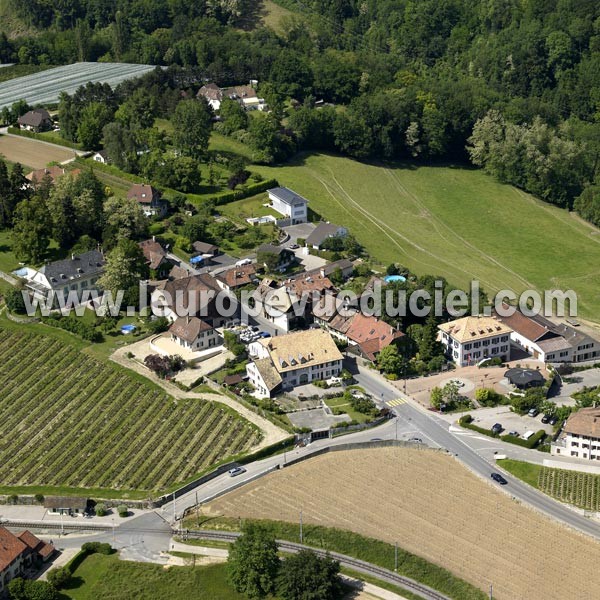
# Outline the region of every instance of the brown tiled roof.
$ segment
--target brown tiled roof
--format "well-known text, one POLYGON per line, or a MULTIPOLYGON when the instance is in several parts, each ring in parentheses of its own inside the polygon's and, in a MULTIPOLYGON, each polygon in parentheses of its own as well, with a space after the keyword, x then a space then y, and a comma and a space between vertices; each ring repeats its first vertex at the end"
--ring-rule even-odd
POLYGON ((564 430, 567 433, 582 435, 588 437, 600 438, 600 408, 583 408, 570 415, 565 425, 564 430))
POLYGON ((134 184, 129 190, 127 194, 127 199, 135 199, 139 202, 143 204, 150 204, 154 200, 158 200, 161 198, 161 194, 157 189, 150 185, 144 184, 134 184))
POLYGON ((404 335, 404 334, 385 322, 373 316, 370 316, 357 312, 351 319, 346 335, 350 340, 358 344, 362 348, 365 353, 373 355, 377 353, 390 344, 404 335), (363 345, 368 342, 366 346, 363 345))
POLYGON ((229 98, 232 98, 236 97, 240 99, 257 98, 257 93, 253 88, 248 85, 240 85, 227 88, 223 90, 223 95, 229 98))
POLYGON ((220 289, 214 278, 207 274, 198 274, 164 282, 159 288, 169 293, 171 302, 169 308, 174 309, 179 293, 181 296, 180 306, 186 309, 189 305, 190 296, 196 296, 197 313, 207 305, 215 304, 213 299, 203 298, 201 293, 212 291, 218 293, 220 289))
POLYGON ((22 541, 30 548, 34 551, 39 545, 45 543, 38 538, 28 530, 21 532, 17 537, 22 541))
POLYGON ((0 572, 4 571, 8 566, 28 549, 28 546, 18 537, 4 527, 0 527, 0 572))
POLYGON ((43 122, 51 122, 51 118, 47 110, 37 108, 39 109, 34 109, 26 113, 18 118, 19 125, 24 125, 32 127, 37 127, 41 126, 43 122))
POLYGON ((253 264, 249 264, 229 269, 218 274, 215 278, 224 283, 229 289, 247 285, 253 282, 256 274, 256 266, 253 264))
POLYGON ((86 509, 88 501, 86 498, 78 497, 74 497, 46 496, 44 499, 44 507, 52 509, 66 508, 70 508, 82 510, 86 509))
POLYGON ((214 254, 218 252, 218 246, 205 242, 199 241, 195 241, 192 245, 194 251, 203 254, 214 254))
POLYGON ((190 343, 194 342, 198 337, 201 332, 211 330, 214 328, 205 321, 196 317, 180 317, 169 327, 169 332, 178 337, 190 343))
POLYGON ((228 375, 224 377, 223 381, 224 385, 231 386, 231 385, 235 385, 242 382, 244 380, 244 376, 242 374, 238 373, 239 374, 228 375))
POLYGON ((543 339, 537 342, 537 344, 541 350, 543 350, 545 353, 566 350, 568 350, 572 348, 571 344, 561 336, 558 336, 547 339, 543 339))
POLYGON ((71 171, 68 171, 62 167, 55 165, 45 168, 39 169, 32 171, 25 176, 30 182, 40 184, 45 176, 49 176, 53 183, 60 177, 64 175, 70 175, 73 177, 77 177, 81 172, 78 168, 71 171))
POLYGON ((222 100, 223 94, 219 87, 214 83, 210 83, 205 85, 200 88, 197 94, 198 97, 204 97, 208 100, 215 100, 219 101, 222 100))
POLYGON ((300 298, 305 293, 317 292, 321 293, 327 290, 333 290, 334 286, 328 277, 318 274, 303 274, 295 278, 289 279, 283 283, 290 293, 294 294, 300 298))
POLYGON ((184 268, 176 265, 173 266, 168 275, 169 279, 173 280, 180 279, 190 277, 190 273, 184 268))
MULTIPOLYGON (((496 314, 495 317, 511 329, 522 336, 531 341, 534 342, 547 335, 551 337, 557 336, 551 330, 523 314, 519 310, 515 310, 513 314, 509 316, 503 316, 496 314)), ((510 308, 506 304, 505 309, 510 308)))
POLYGON ((150 269, 157 269, 166 257, 167 253, 157 241, 151 239, 140 242, 139 244, 149 265, 150 269))
POLYGON ((512 333, 512 329, 503 323, 493 317, 477 316, 468 316, 439 325, 439 329, 449 335, 454 339, 461 343, 483 339, 499 335, 512 333))

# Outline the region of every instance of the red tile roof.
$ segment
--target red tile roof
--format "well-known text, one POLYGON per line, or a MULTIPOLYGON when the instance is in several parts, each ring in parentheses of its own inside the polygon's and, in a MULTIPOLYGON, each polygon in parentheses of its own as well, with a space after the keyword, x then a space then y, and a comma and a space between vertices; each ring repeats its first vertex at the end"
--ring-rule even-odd
POLYGON ((362 351, 370 360, 374 359, 376 354, 396 340, 403 336, 404 334, 385 322, 373 316, 368 316, 358 312, 352 318, 349 326, 346 332, 346 336, 352 341, 359 345, 362 351))
POLYGON ((252 264, 231 268, 219 274, 215 277, 230 289, 250 284, 253 280, 256 273, 256 266, 252 264))
POLYGON ((28 546, 20 539, 4 527, 0 527, 0 573, 6 569, 17 559, 28 550, 28 546))

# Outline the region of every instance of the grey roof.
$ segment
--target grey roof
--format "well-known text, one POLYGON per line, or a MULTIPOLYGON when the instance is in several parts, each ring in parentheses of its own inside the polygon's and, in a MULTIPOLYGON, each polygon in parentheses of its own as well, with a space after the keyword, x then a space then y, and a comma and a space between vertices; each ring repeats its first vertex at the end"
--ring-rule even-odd
POLYGON ((103 254, 95 249, 78 255, 74 255, 70 258, 52 262, 43 266, 40 270, 47 278, 52 287, 60 288, 71 280, 102 274, 105 262, 103 254))
POLYGON ((334 273, 338 268, 344 271, 349 269, 352 270, 355 268, 353 262, 348 259, 340 259, 340 260, 328 263, 322 267, 315 268, 310 270, 305 273, 305 275, 310 275, 323 273, 327 277, 334 273))
POLYGON ((271 244, 264 244, 257 248, 257 253, 266 253, 279 255, 285 252, 293 254, 293 251, 283 246, 279 246, 271 244))
POLYGON ((555 337, 538 341, 537 344, 545 353, 560 351, 564 350, 568 350, 572 348, 571 344, 567 340, 561 336, 557 336, 555 337))
POLYGON ((268 190, 268 194, 269 193, 275 196, 282 202, 288 205, 292 206, 304 204, 308 204, 308 200, 307 200, 295 192, 285 187, 276 187, 268 190))
POLYGON ((504 373, 504 376, 509 379, 510 382, 517 386, 526 385, 533 383, 540 383, 544 381, 544 377, 538 370, 519 368, 511 368, 504 373))
POLYGON ((204 254, 214 254, 218 251, 218 247, 216 245, 205 242, 199 241, 195 241, 192 245, 194 251, 204 254))
POLYGON ((554 323, 541 315, 533 315, 531 319, 566 339, 569 344, 574 347, 585 344, 594 342, 598 343, 596 340, 582 331, 574 328, 563 323, 558 324, 554 323))
POLYGON ((311 246, 320 246, 326 239, 338 236, 338 231, 343 227, 331 223, 327 223, 321 222, 306 239, 306 245, 311 246))
POLYGON ((18 123, 22 125, 37 127, 41 126, 45 122, 51 122, 51 118, 48 112, 44 109, 35 109, 26 113, 18 118, 18 123))
POLYGON ((69 508, 82 510, 86 509, 88 502, 87 498, 77 497, 51 496, 46 496, 43 503, 45 508, 56 509, 65 509, 69 508))

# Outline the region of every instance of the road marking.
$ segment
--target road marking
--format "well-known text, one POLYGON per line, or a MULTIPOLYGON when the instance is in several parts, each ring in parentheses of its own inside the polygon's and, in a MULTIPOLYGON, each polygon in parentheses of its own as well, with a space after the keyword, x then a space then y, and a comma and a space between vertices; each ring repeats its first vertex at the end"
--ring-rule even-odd
POLYGON ((389 401, 387 401, 386 404, 391 407, 395 407, 406 403, 406 400, 402 399, 403 398, 399 398, 389 401))

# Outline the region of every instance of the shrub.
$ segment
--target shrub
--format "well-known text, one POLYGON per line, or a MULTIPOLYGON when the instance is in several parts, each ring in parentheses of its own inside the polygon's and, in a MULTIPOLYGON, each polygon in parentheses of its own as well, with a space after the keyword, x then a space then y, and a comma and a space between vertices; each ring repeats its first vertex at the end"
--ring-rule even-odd
POLYGON ((474 420, 473 419, 472 415, 468 414, 465 415, 464 415, 460 418, 459 422, 461 425, 470 423, 474 420))
POLYGON ((83 320, 73 316, 66 317, 58 316, 51 316, 43 319, 44 323, 50 326, 63 329, 79 336, 83 339, 95 343, 99 343, 103 341, 103 337, 101 333, 97 331, 90 325, 84 322, 83 320))
POLYGON ((535 448, 545 437, 547 433, 543 430, 539 430, 532 436, 527 440, 518 437, 507 435, 501 436, 502 440, 510 443, 530 449, 535 448))
POLYGON ((503 395, 490 388, 480 388, 475 391, 475 398, 482 406, 491 407, 496 406, 500 404, 504 404, 508 403, 508 399, 503 395))
POLYGON ((100 517, 105 516, 108 514, 108 510, 105 504, 103 503, 97 503, 95 507, 95 511, 96 515, 100 517))
POLYGON ((18 496, 14 494, 10 495, 9 495, 7 499, 8 504, 11 504, 16 505, 18 502, 18 496))
POLYGON ((88 554, 96 554, 109 555, 113 553, 112 547, 108 543, 94 542, 87 542, 82 545, 82 550, 88 554))
POLYGON ((41 494, 36 494, 34 497, 37 503, 38 502, 39 504, 43 504, 45 499, 43 495, 41 494))
POLYGON ((71 573, 68 567, 62 567, 54 568, 49 571, 47 577, 47 581, 57 590, 65 587, 71 578, 71 573))
POLYGON ((23 291, 16 289, 11 289, 6 293, 5 298, 5 302, 9 311, 13 313, 21 314, 25 314, 26 310, 25 302, 23 296, 23 291))
POLYGON ((123 518, 128 516, 129 512, 128 506, 124 505, 119 505, 117 508, 118 515, 123 518))

